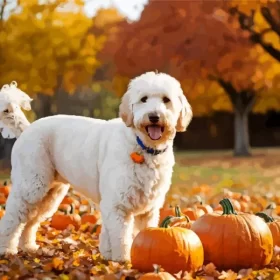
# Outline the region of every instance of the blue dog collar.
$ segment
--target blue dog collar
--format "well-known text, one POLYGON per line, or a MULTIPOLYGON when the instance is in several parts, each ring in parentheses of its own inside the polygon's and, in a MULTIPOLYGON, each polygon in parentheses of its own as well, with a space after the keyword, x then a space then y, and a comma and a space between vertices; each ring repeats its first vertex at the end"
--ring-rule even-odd
POLYGON ((167 146, 165 149, 161 150, 159 150, 151 148, 145 146, 141 139, 137 136, 136 139, 139 146, 149 154, 156 155, 164 153, 167 149, 167 146))

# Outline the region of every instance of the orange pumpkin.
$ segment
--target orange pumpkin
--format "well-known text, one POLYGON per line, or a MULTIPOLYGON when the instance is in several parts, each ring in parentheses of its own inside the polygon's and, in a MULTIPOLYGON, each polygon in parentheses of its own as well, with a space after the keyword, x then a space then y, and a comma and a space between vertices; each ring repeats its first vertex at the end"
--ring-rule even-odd
POLYGON ((213 212, 213 208, 209 205, 207 204, 201 204, 197 206, 197 208, 203 210, 203 211, 205 214, 208 213, 212 213, 213 212))
POLYGON ((96 224, 99 218, 99 216, 97 212, 93 211, 92 207, 90 213, 86 213, 82 215, 81 219, 81 223, 83 224, 88 223, 92 224, 96 224))
POLYGON ((188 207, 188 208, 183 209, 183 214, 187 215, 190 219, 190 220, 194 221, 198 219, 200 217, 204 215, 206 213, 201 209, 197 208, 197 206, 195 206, 192 208, 188 207))
POLYGON ((205 256, 205 263, 209 263, 211 262, 220 269, 256 268, 262 267, 270 263, 273 253, 273 241, 271 232, 265 222, 257 216, 246 213, 236 213, 229 199, 224 199, 220 201, 223 212, 221 213, 215 212, 206 214, 193 223, 191 228, 199 237, 203 244, 205 256), (229 252, 230 256, 227 255, 229 252))
POLYGON ((60 205, 64 205, 65 204, 67 205, 72 204, 74 205, 76 209, 78 209, 80 205, 79 201, 75 199, 68 195, 66 195, 63 199, 60 205))
POLYGON ((171 273, 165 272, 160 272, 158 266, 155 265, 155 271, 153 272, 147 273, 143 275, 138 278, 140 280, 175 280, 177 279, 170 274, 171 273))
POLYGON ((174 207, 170 205, 169 207, 165 207, 160 209, 160 217, 159 224, 161 224, 164 219, 168 216, 172 216, 176 215, 175 212, 175 207, 174 207))
POLYGON ((0 194, 2 194, 7 198, 10 192, 10 185, 7 184, 7 181, 5 181, 3 185, 0 186, 0 194))
POLYGON ((0 193, 0 204, 6 204, 6 201, 7 199, 3 193, 0 193))
POLYGON ((0 204, 0 219, 4 216, 5 212, 5 208, 3 205, 2 208, 0 204))
POLYGON ((177 273, 180 271, 197 271, 203 264, 204 257, 203 256, 203 248, 200 240, 196 234, 191 230, 179 227, 172 227, 166 228, 161 227, 157 228, 147 228, 139 232, 133 241, 131 249, 131 261, 133 268, 137 269, 142 272, 148 272, 153 270, 153 264, 158 264, 166 271, 170 273, 177 273))
POLYGON ((171 227, 177 227, 190 228, 192 223, 187 215, 184 215, 181 211, 179 207, 180 206, 175 206, 175 216, 167 216, 162 222, 160 226, 161 227, 166 227, 164 228, 171 227))
POLYGON ((63 230, 67 228, 70 224, 74 226, 76 230, 80 227, 81 222, 81 218, 78 214, 74 214, 74 208, 71 204, 71 208, 70 212, 66 211, 66 213, 60 213, 58 212, 54 214, 51 220, 50 226, 58 230, 63 230))
POLYGON ((258 212, 260 213, 256 213, 257 216, 261 218, 266 222, 270 229, 272 234, 274 245, 275 246, 280 246, 280 221, 275 220, 275 219, 263 212, 258 212))

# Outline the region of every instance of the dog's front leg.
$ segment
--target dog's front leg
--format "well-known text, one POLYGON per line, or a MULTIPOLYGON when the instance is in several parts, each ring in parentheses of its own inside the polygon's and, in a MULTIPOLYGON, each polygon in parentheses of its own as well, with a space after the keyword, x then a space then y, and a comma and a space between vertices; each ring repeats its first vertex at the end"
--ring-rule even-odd
POLYGON ((148 227, 156 227, 158 226, 159 218, 159 209, 157 208, 155 208, 146 213, 135 216, 134 229, 134 238, 138 233, 139 231, 144 229, 148 227))
MULTIPOLYGON (((103 239, 102 234, 108 234, 109 239, 109 243, 111 246, 111 260, 116 261, 130 261, 130 251, 133 239, 132 238, 133 229, 134 223, 134 218, 132 214, 125 211, 118 208, 104 209, 100 203, 101 212, 103 224, 106 229, 106 233, 101 231, 101 235, 100 238, 103 239)), ((100 252, 106 260, 106 254, 105 250, 106 246, 100 246, 100 252)))

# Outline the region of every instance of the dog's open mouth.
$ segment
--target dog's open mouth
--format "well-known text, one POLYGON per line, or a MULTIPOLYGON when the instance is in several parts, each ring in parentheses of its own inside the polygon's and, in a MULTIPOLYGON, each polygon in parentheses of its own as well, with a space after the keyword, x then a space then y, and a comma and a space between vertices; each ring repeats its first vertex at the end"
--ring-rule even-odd
POLYGON ((159 140, 162 136, 163 131, 164 133, 164 127, 157 125, 149 125, 145 127, 147 132, 149 136, 152 140, 159 140))

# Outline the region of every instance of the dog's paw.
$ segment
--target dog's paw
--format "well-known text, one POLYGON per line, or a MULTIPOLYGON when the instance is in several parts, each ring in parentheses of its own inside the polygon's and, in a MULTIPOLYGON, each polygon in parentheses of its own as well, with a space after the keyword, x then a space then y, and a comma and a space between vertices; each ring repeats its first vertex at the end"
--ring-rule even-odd
POLYGON ((15 255, 19 252, 18 251, 16 248, 14 248, 0 247, 0 256, 4 256, 15 255))
POLYGON ((126 253, 128 254, 121 254, 115 253, 117 254, 112 254, 112 258, 111 260, 115 262, 130 262, 130 254, 126 253))
POLYGON ((104 260, 112 260, 112 252, 110 251, 104 251, 100 250, 100 252, 104 260))

